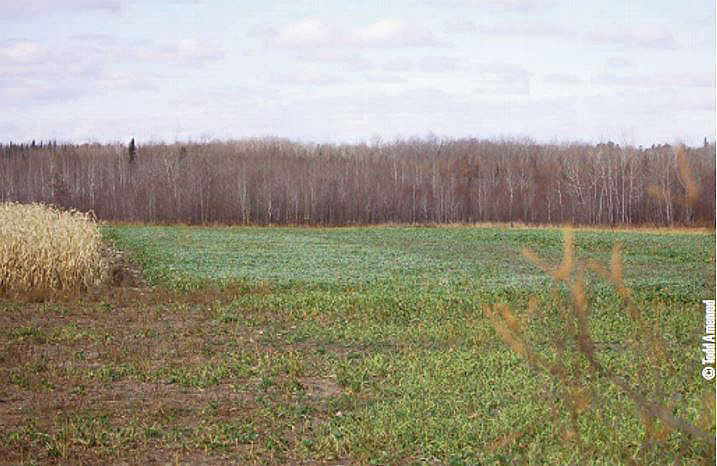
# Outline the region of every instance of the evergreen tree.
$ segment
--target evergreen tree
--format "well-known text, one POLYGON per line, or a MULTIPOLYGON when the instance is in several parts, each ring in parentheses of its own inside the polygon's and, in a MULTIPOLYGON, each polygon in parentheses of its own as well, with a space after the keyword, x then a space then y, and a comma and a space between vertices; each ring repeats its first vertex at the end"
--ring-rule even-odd
POLYGON ((129 159, 130 163, 134 162, 135 157, 136 153, 136 145, 135 140, 136 139, 132 138, 129 145, 128 149, 129 159))

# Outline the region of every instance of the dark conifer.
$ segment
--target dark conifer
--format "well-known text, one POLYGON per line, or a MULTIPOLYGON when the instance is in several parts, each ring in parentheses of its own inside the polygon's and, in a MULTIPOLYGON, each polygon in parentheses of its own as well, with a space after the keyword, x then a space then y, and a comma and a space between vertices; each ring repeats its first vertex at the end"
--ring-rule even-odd
POLYGON ((131 140, 128 148, 129 160, 130 163, 134 162, 136 154, 136 145, 135 140, 133 137, 131 140))

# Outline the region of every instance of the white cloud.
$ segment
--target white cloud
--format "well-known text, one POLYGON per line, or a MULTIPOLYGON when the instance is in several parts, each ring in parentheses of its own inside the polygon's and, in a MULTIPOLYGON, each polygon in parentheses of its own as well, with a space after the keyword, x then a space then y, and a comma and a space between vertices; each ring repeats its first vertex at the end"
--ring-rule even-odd
POLYGON ((0 0, 0 10, 9 17, 25 16, 55 11, 80 10, 86 9, 97 10, 102 10, 110 12, 118 12, 122 7, 125 0, 0 0))
POLYGON ((8 78, 0 78, 0 100, 11 107, 27 108, 29 103, 45 104, 63 102, 94 94, 124 90, 141 91, 158 89, 162 76, 149 73, 107 72, 100 70, 83 68, 80 64, 76 64, 71 67, 60 67, 52 65, 43 68, 39 67, 21 76, 15 76, 8 78))
POLYGON ((31 41, 12 41, 0 44, 0 75, 13 77, 18 80, 25 79, 57 79, 70 75, 78 75, 87 73, 88 67, 85 59, 74 50, 52 50, 41 44, 31 41))
POLYGON ((504 11, 533 11, 548 2, 542 2, 535 0, 471 0, 470 3, 478 7, 504 11))
POLYGON ((537 16, 527 18, 521 19, 512 18, 508 19, 503 19, 487 18, 483 21, 476 21, 466 18, 459 18, 444 22, 443 25, 444 31, 450 33, 481 33, 499 35, 517 35, 524 36, 528 35, 537 36, 571 36, 575 34, 573 25, 559 24, 542 18, 537 16))
POLYGON ((363 80, 367 82, 381 84, 402 84, 406 82, 406 79, 397 74, 387 73, 369 73, 362 75, 363 80))
POLYGON ((130 61, 155 62, 184 65, 197 64, 222 59, 225 55, 223 50, 213 46, 201 43, 195 39, 189 38, 183 38, 167 44, 158 44, 148 41, 140 41, 128 46, 122 46, 109 50, 108 58, 113 60, 118 59, 122 59, 130 61))
POLYGON ((331 45, 334 35, 327 25, 320 20, 316 19, 309 19, 291 23, 276 31, 267 31, 273 33, 270 42, 273 45, 284 47, 322 47, 331 45))
POLYGON ((398 47, 429 46, 438 45, 438 41, 429 29, 397 19, 386 18, 378 20, 367 25, 343 30, 336 27, 331 27, 321 19, 307 19, 290 23, 278 28, 267 25, 255 25, 249 30, 249 34, 262 38, 267 46, 298 49, 344 49, 354 47, 398 47))
POLYGON ((380 68, 382 71, 393 72, 403 72, 408 71, 414 68, 414 60, 410 58, 406 57, 392 57, 391 59, 386 61, 381 64, 380 68))
MULTIPOLYGON (((368 119, 373 127, 372 131, 385 124, 392 129, 397 121, 403 119, 420 119, 424 121, 435 121, 438 115, 454 114, 459 115, 464 114, 470 107, 470 103, 454 94, 443 90, 431 87, 403 88, 394 92, 384 92, 377 89, 358 95, 344 95, 340 97, 331 99, 321 98, 312 98, 306 99, 314 104, 302 104, 303 108, 316 108, 321 107, 330 109, 329 113, 336 112, 343 112, 347 118, 368 119)), ((347 124, 345 119, 342 124, 347 124)))
POLYGON ((539 18, 534 18, 519 20, 513 20, 493 21, 476 25, 475 30, 480 32, 492 34, 508 34, 538 36, 573 36, 574 32, 571 26, 558 24, 539 18))
POLYGON ((684 73, 642 74, 624 74, 606 73, 594 75, 590 82, 594 85, 613 87, 625 87, 652 88, 656 87, 679 88, 710 88, 715 86, 715 73, 682 72, 684 73))
POLYGON ((344 83, 344 79, 334 75, 325 73, 317 73, 309 71, 298 71, 291 73, 276 73, 270 76, 269 81, 276 84, 298 85, 319 86, 344 83))
POLYGON ((529 70, 519 65, 503 64, 485 64, 478 67, 475 93, 480 94, 492 94, 496 95, 515 94, 530 94, 530 78, 532 74, 529 70))
POLYGON ((443 22, 444 31, 450 33, 457 33, 472 32, 478 29, 477 28, 476 24, 473 20, 466 18, 454 18, 443 22))
MULTIPOLYGON (((533 131, 537 135, 569 134, 571 138, 587 134, 595 121, 609 121, 616 128, 656 123, 654 132, 691 134, 715 119, 702 109, 714 107, 714 23, 698 17, 710 16, 692 4, 687 9, 660 3, 647 9, 633 5, 618 16, 622 4, 615 1, 597 6, 565 5, 551 10, 551 0, 425 0, 435 7, 422 7, 409 0, 410 10, 370 3, 356 11, 321 7, 313 0, 253 3, 237 18, 235 1, 176 6, 177 1, 196 3, 200 0, 0 0, 0 22, 6 35, 0 38, 0 101, 9 109, 0 130, 15 122, 19 133, 33 127, 73 127, 79 137, 102 130, 117 134, 105 110, 110 107, 122 131, 144 121, 176 118, 183 125, 177 134, 200 134, 204 131, 257 131, 302 137, 369 137, 373 133, 436 131, 440 133, 533 131), (688 106, 706 123, 693 126, 688 106), (172 101, 192 97, 177 112, 172 101), (211 88, 228 89, 226 95, 211 95, 211 88), (237 37, 253 23, 250 37, 237 37), (56 103, 78 98, 77 106, 56 103), (598 94, 594 101, 581 99, 587 94, 598 94), (677 118, 666 117, 678 106, 677 118), (208 73, 220 65, 224 73, 208 73)), ((167 123, 170 138, 173 134, 173 123, 167 123)))
MULTIPOLYGON (((136 3, 145 2, 148 0, 0 0, 0 10, 9 17, 16 16, 25 16, 51 12, 55 11, 60 12, 70 12, 74 10, 88 10, 103 11, 115 13, 120 11, 126 6, 131 3, 136 3)), ((151 0, 156 3, 197 4, 205 0, 151 0)))
POLYGON ((194 39, 180 39, 174 44, 164 49, 169 59, 175 61, 183 63, 193 63, 220 59, 224 57, 224 52, 218 48, 202 44, 194 39))
POLYGON ((346 48, 311 47, 313 48, 301 48, 294 51, 294 56, 299 59, 305 61, 342 64, 342 65, 351 64, 357 65, 365 62, 365 58, 354 50, 344 49, 346 48))
MULTIPOLYGON (((29 102, 59 102, 75 99, 92 93, 124 89, 143 90, 156 88, 160 76, 146 72, 112 72, 106 64, 110 62, 116 62, 121 55, 117 50, 83 46, 49 48, 39 43, 28 41, 16 41, 0 44, 0 98, 10 105, 25 105, 29 102)), ((176 47, 167 51, 176 59, 187 60, 201 58, 205 53, 194 44, 189 42, 180 42, 176 47)))
POLYGON ((149 73, 136 74, 132 73, 108 73, 98 76, 95 82, 98 88, 105 90, 117 90, 128 89, 136 91, 155 90, 160 88, 159 82, 166 76, 149 73))
POLYGON ((31 78, 24 78, 18 79, 14 78, 9 80, 0 79, 0 100, 11 106, 18 105, 26 108, 28 104, 35 103, 46 104, 52 102, 60 102, 77 98, 86 93, 87 83, 80 79, 64 79, 60 80, 31 78))
POLYGON ((613 56, 608 58, 605 62, 605 68, 609 69, 616 68, 625 68, 633 66, 632 62, 624 57, 620 56, 613 56))
POLYGON ((70 37, 73 41, 78 41, 85 46, 89 44, 93 46, 100 47, 104 47, 116 45, 119 41, 119 38, 113 35, 104 33, 78 33, 80 34, 75 34, 70 37))
POLYGON ((48 55, 47 50, 37 43, 29 41, 18 41, 0 45, 0 67, 17 64, 21 65, 34 64, 47 59, 48 55))
POLYGON ((662 89, 634 89, 611 91, 587 95, 581 98, 583 108, 589 108, 592 114, 616 117, 620 115, 641 115, 673 121, 677 112, 693 113, 698 112, 714 112, 715 106, 715 98, 714 89, 691 92, 681 89, 666 88, 662 89))
POLYGON ((411 25, 401 20, 391 19, 381 19, 367 26, 353 29, 350 35, 350 41, 355 44, 365 46, 419 46, 436 45, 437 41, 433 34, 427 29, 411 25))
POLYGON ((537 11, 544 11, 555 3, 550 0, 416 0, 417 4, 430 6, 438 8, 455 7, 473 7, 479 11, 484 12, 517 13, 531 13, 537 11))
POLYGON ((656 48, 665 48, 672 47, 676 44, 674 37, 668 28, 663 25, 653 25, 625 26, 607 24, 595 29, 587 36, 588 40, 599 43, 605 43, 626 46, 630 46, 656 48))
POLYGON ((552 73, 545 75, 542 79, 542 81, 547 84, 561 86, 569 86, 576 85, 582 83, 582 79, 578 75, 570 73, 552 73))
POLYGON ((424 57, 419 60, 418 65, 420 70, 426 72, 440 72, 457 71, 463 69, 461 60, 453 57, 441 56, 436 56, 432 57, 424 57))

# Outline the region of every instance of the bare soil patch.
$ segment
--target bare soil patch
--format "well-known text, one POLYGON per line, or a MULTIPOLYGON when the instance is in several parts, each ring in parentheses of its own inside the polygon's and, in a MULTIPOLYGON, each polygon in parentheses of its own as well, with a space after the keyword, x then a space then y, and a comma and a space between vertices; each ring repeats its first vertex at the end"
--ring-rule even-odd
POLYGON ((0 455, 8 461, 72 464, 306 464, 301 457, 298 433, 307 426, 317 426, 327 417, 325 404, 343 392, 340 386, 310 355, 315 353, 311 348, 289 348, 285 342, 257 339, 257 329, 245 323, 218 319, 215 306, 232 298, 213 293, 188 295, 148 288, 121 257, 114 263, 124 279, 105 289, 75 300, 66 297, 44 302, 0 301, 0 455))

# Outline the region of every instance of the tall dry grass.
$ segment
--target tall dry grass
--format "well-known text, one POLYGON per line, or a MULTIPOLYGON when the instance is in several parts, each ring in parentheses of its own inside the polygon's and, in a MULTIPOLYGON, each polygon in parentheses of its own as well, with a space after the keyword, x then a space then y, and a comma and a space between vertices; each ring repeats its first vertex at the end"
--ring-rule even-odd
MULTIPOLYGON (((710 445, 712 460, 715 446, 714 427, 714 412, 715 400, 712 383, 704 390, 701 397, 702 409, 698 423, 693 423, 676 414, 676 404, 666 399, 666 383, 662 369, 680 364, 669 356, 674 352, 658 325, 653 325, 654 319, 633 301, 630 290, 624 282, 622 263, 619 245, 614 245, 609 264, 605 265, 594 260, 580 261, 575 257, 572 230, 565 229, 563 262, 556 266, 551 265, 529 250, 523 250, 523 256, 553 279, 552 299, 555 309, 541 309, 536 298, 531 298, 527 310, 516 312, 507 304, 503 303, 487 309, 486 313, 501 339, 531 366, 552 377, 554 384, 543 396, 569 409, 569 425, 558 425, 561 413, 556 411, 549 421, 555 423, 565 442, 576 444, 581 458, 586 463, 594 460, 592 448, 583 439, 588 419, 601 418, 599 412, 612 402, 603 381, 614 386, 633 406, 644 428, 644 439, 637 452, 629 450, 635 447, 619 445, 628 463, 653 464, 676 435, 680 445, 677 460, 685 460, 689 450, 696 448, 695 441, 710 445), (597 341, 590 320, 598 312, 588 297, 589 291, 586 275, 589 269, 608 282, 621 303, 621 308, 635 332, 627 342, 613 342, 597 341), (634 374, 620 373, 607 362, 606 352, 617 350, 634 353, 634 374), (547 330, 547 347, 540 348, 528 330, 534 323, 545 326, 551 314, 557 317, 558 327, 547 330), (561 286, 567 293, 567 299, 562 298, 561 286)), ((507 432, 492 448, 501 449, 529 432, 507 432)), ((593 426, 594 431, 601 428, 593 426)))
MULTIPOLYGON (((619 398, 627 399, 643 428, 644 435, 641 445, 618 445, 627 464, 647 464, 668 463, 663 455, 678 446, 674 465, 706 460, 706 464, 715 464, 715 397, 713 383, 706 384, 700 397, 699 418, 696 422, 684 418, 677 408, 677 401, 683 395, 674 392, 670 397, 666 375, 683 363, 674 356, 681 354, 660 327, 661 304, 655 301, 648 309, 642 309, 633 298, 632 292, 625 282, 619 244, 614 243, 609 263, 603 264, 593 259, 579 260, 575 255, 572 229, 567 228, 564 235, 563 256, 560 264, 552 265, 527 248, 522 251, 523 257, 553 279, 550 306, 541 308, 536 297, 531 298, 526 310, 517 312, 504 302, 488 309, 486 313, 500 338, 532 367, 550 376, 552 383, 541 396, 569 412, 567 425, 558 421, 562 413, 556 409, 547 421, 555 425, 565 444, 575 444, 582 464, 595 462, 593 447, 586 440, 587 431, 608 431, 612 428, 602 414, 605 407, 619 398), (591 320, 601 312, 591 298, 590 284, 586 277, 589 271, 608 283, 623 315, 621 320, 629 322, 632 332, 626 341, 599 341, 591 320), (634 362, 627 370, 614 363, 609 352, 630 354, 634 362), (547 329, 542 347, 529 331, 536 324, 547 329), (619 397, 608 395, 610 386, 618 391, 619 397), (603 426, 595 426, 596 418, 603 426)), ((687 208, 694 206, 700 194, 683 147, 678 147, 675 153, 679 179, 685 193, 674 200, 687 208)), ((537 422, 523 430, 505 433, 491 448, 495 452, 537 428, 537 422)), ((667 199, 671 194, 654 183, 648 190, 653 197, 667 199)))
POLYGON ((8 293, 40 291, 81 290, 97 285, 106 277, 107 267, 101 251, 101 236, 97 224, 91 215, 73 210, 61 211, 43 204, 1 203, 0 208, 0 293, 8 293))

